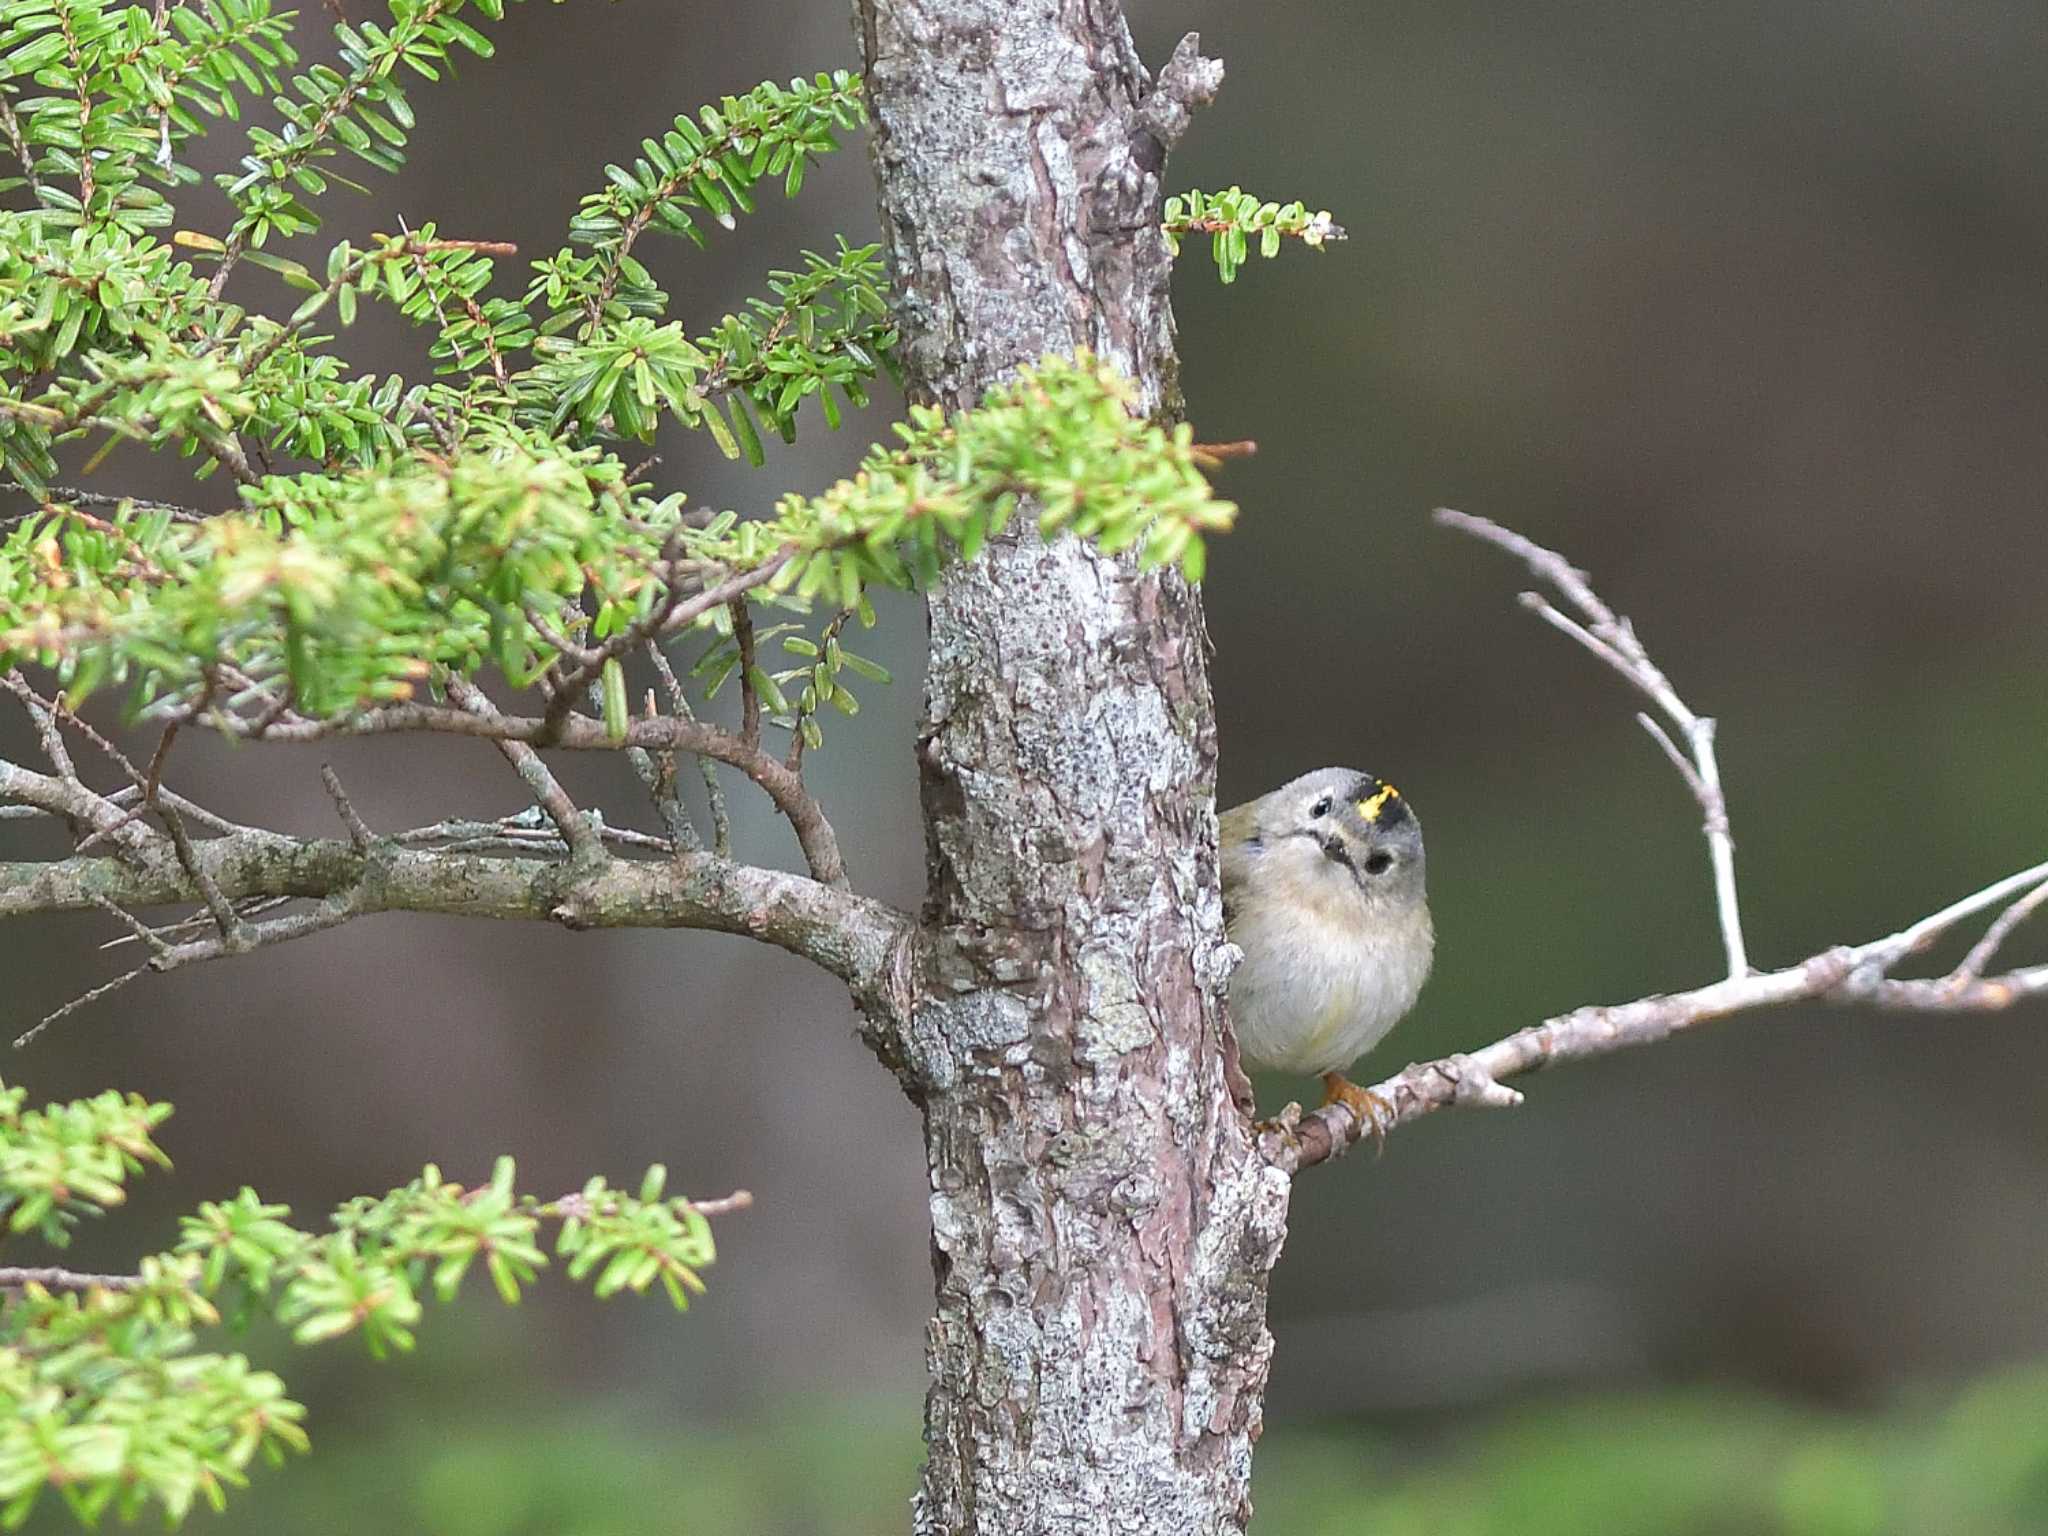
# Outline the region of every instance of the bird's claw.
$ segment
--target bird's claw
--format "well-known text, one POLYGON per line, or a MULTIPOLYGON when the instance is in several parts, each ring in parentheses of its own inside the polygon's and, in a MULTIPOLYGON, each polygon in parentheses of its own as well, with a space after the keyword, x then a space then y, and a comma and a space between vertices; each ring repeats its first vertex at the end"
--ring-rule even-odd
POLYGON ((1351 1082, 1339 1072, 1323 1074, 1324 1105, 1339 1104, 1348 1109, 1358 1123, 1361 1135, 1370 1135, 1375 1143, 1375 1156, 1383 1154, 1388 1132, 1400 1122, 1396 1107, 1384 1097, 1351 1082))
POLYGON ((1289 1146, 1298 1150, 1298 1138, 1296 1133, 1303 1113, 1301 1105, 1297 1102, 1290 1102, 1276 1116, 1254 1123, 1254 1137, 1262 1137, 1270 1133, 1281 1136, 1289 1146))

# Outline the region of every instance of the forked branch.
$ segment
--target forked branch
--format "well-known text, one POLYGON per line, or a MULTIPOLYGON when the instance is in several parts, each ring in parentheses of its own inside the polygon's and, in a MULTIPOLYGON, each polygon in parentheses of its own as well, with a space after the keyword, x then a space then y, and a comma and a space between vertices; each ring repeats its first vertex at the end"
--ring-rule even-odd
POLYGON ((1438 525, 1471 534, 1520 558, 1537 578, 1552 585, 1582 617, 1575 620, 1537 592, 1524 592, 1519 600, 1545 621, 1582 645, 1650 699, 1685 739, 1685 753, 1651 714, 1635 716, 1673 763, 1702 810, 1728 977, 1739 978, 1749 971, 1734 870, 1734 843, 1714 745, 1716 721, 1693 713, 1649 655, 1626 617, 1617 614, 1596 595, 1586 575, 1561 556, 1492 521, 1441 507, 1433 514, 1438 525))
MULTIPOLYGON (((1728 976, 1705 986, 1613 1005, 1590 1005, 1557 1015, 1477 1050, 1411 1066, 1370 1088, 1392 1113, 1377 1129, 1380 1134, 1446 1107, 1513 1107, 1523 1098, 1506 1080, 1545 1067, 1653 1043, 1711 1020, 1809 1000, 1947 1014, 1991 1013, 2048 993, 2048 965, 2032 965, 1993 975, 1983 974, 2012 930, 2048 901, 2048 861, 2017 871, 1881 938, 1819 952, 1783 969, 1755 972, 1747 964, 1736 896, 1733 848, 1713 745, 1713 723, 1686 707, 1628 624, 1597 597, 1586 578, 1560 556, 1484 518, 1439 509, 1438 524, 1467 532, 1514 553, 1561 593, 1585 622, 1528 593, 1523 602, 1619 672, 1653 701, 1686 745, 1682 748, 1650 715, 1639 716, 1682 774, 1704 812, 1728 976), (1996 908, 2000 912, 1956 969, 1938 979, 1894 977, 1897 968, 1964 923, 1996 908)), ((1329 1105, 1305 1115, 1293 1115, 1263 1131, 1262 1146, 1270 1161, 1293 1172, 1341 1154, 1371 1129, 1342 1105, 1329 1105)))

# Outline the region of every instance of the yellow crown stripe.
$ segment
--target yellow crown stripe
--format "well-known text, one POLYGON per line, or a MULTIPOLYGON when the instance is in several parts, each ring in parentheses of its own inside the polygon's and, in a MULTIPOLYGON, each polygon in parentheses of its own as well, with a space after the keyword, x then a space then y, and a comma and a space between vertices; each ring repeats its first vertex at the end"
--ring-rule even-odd
POLYGON ((1357 809, 1362 819, 1370 823, 1376 822, 1389 802, 1400 798, 1398 790, 1390 784, 1382 786, 1375 794, 1358 802, 1357 809))

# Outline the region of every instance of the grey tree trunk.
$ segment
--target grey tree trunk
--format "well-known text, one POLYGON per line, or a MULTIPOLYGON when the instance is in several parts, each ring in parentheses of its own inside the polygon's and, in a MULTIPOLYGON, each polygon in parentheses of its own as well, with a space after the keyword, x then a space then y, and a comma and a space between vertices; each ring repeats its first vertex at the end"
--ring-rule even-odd
MULTIPOLYGON (((928 1338, 927 1466, 914 1511, 920 1536, 1113 1531, 1177 1536, 1242 1530, 1272 1342, 1265 1325, 1267 1279, 1284 1235, 1289 1178, 1260 1158, 1229 1086, 1221 998, 1226 956, 1215 858, 1214 735, 1199 595, 1173 574, 1141 574, 1068 538, 1046 546, 1028 531, 951 573, 929 599, 930 673, 918 749, 929 854, 925 941, 897 1066, 925 1114, 937 1303, 928 1338)), ((1090 348, 1136 380, 1148 407, 1176 409, 1167 251, 1159 231, 1163 150, 1218 77, 1186 44, 1153 89, 1112 0, 859 0, 883 227, 893 256, 914 393, 956 407, 1043 354, 1090 348)))

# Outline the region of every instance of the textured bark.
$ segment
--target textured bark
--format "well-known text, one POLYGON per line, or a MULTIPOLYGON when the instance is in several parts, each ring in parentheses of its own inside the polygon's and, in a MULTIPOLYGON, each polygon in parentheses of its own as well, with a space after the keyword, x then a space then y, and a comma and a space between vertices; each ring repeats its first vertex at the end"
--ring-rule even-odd
MULTIPOLYGON (((914 1516, 919 1533, 1198 1532, 1242 1531, 1271 1343, 1265 1324, 1266 1279, 1283 1237, 1289 1181, 1257 1152, 1226 1082, 1221 987, 1228 972, 1215 858, 1213 729, 1199 596, 1172 574, 1144 574, 1066 538, 1048 547, 1027 532, 952 573, 931 597, 929 678, 919 757, 930 866, 923 971, 896 1065, 925 1112, 937 1302, 929 1336, 928 1461, 914 1516)), ((957 407, 1040 355, 1089 347, 1134 377, 1153 409, 1175 408, 1167 252, 1158 228, 1164 146, 1216 78, 1187 46, 1152 91, 1115 4, 994 0, 860 0, 877 174, 916 393, 957 407)))

